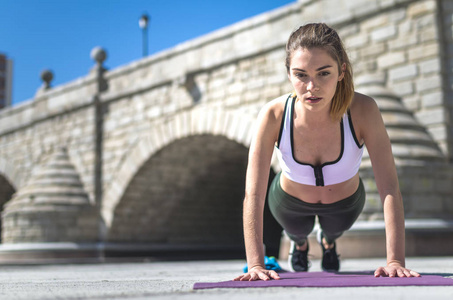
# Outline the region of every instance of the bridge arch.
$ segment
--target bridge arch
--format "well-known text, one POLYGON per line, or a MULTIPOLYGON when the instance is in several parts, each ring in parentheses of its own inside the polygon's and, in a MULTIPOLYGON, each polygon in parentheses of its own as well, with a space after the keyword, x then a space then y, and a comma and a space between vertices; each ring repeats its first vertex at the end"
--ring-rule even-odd
POLYGON ((198 110, 181 113, 157 125, 148 133, 142 136, 132 149, 131 148, 109 185, 105 190, 102 206, 102 216, 108 229, 112 223, 113 212, 118 204, 130 182, 137 172, 149 158, 166 146, 175 141, 189 136, 209 134, 216 136, 223 136, 248 148, 253 130, 254 118, 246 115, 239 115, 235 113, 212 110, 198 110))
MULTIPOLYGON (((139 142, 124 161, 116 180, 111 184, 123 190, 108 189, 102 211, 108 230, 107 242, 171 244, 179 246, 183 244, 216 245, 225 245, 234 246, 238 249, 243 246, 242 231, 242 202, 244 194, 247 157, 255 119, 249 116, 225 112, 205 112, 197 111, 178 116, 156 128, 139 142)), ((281 230, 266 209, 266 228, 269 233, 267 237, 270 251, 277 254, 281 230)), ((271 179, 276 174, 271 170, 271 179)))

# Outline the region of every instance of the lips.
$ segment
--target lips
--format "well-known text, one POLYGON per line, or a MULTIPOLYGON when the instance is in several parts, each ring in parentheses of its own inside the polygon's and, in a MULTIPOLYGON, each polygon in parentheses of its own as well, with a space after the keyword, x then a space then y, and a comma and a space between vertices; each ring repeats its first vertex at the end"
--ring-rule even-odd
POLYGON ((312 103, 318 102, 323 98, 312 96, 310 97, 305 98, 308 99, 306 100, 312 103))

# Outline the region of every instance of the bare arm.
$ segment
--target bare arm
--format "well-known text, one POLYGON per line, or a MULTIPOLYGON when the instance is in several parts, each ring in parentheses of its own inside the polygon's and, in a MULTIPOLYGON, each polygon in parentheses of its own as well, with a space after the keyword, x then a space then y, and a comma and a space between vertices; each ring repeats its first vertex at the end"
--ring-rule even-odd
POLYGON ((372 164, 376 183, 383 206, 386 234, 387 267, 378 268, 375 273, 376 276, 404 277, 419 276, 419 274, 405 268, 405 234, 404 211, 402 196, 399 187, 398 179, 390 142, 387 132, 378 107, 374 100, 360 94, 359 98, 360 108, 356 110, 361 112, 354 115, 359 116, 360 133, 366 145, 372 164))
POLYGON ((243 207, 243 219, 244 233, 247 261, 249 268, 249 273, 239 276, 234 280, 255 280, 259 279, 266 280, 270 278, 279 279, 277 272, 265 270, 264 261, 263 236, 263 213, 268 182, 270 165, 274 146, 278 136, 281 118, 279 111, 282 103, 275 102, 271 102, 264 107, 258 118, 257 129, 251 144, 249 152, 249 159, 246 177, 246 189, 243 207))

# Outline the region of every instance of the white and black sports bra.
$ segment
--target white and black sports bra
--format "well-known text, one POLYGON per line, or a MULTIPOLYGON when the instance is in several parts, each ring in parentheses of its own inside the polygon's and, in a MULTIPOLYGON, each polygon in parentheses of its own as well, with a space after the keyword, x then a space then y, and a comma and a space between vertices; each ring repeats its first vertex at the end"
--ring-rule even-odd
POLYGON ((351 119, 350 112, 344 114, 340 123, 341 129, 341 151, 339 156, 335 161, 327 162, 316 166, 306 163, 300 162, 295 159, 293 148, 294 148, 293 136, 294 120, 294 107, 296 98, 289 95, 286 102, 276 149, 277 154, 283 174, 289 179, 295 182, 307 185, 320 186, 332 185, 346 181, 354 176, 358 171, 361 163, 363 152, 363 145, 360 145, 356 137, 351 119))

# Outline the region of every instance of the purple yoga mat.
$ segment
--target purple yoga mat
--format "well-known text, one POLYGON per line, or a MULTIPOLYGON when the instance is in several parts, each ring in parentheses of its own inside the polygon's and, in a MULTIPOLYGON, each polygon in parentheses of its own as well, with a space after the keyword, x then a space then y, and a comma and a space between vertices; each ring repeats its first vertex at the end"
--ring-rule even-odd
POLYGON ((375 278, 372 272, 341 272, 337 273, 319 272, 310 272, 292 273, 288 272, 279 274, 281 280, 257 281, 234 281, 212 282, 205 282, 195 283, 194 289, 227 288, 251 288, 274 287, 361 287, 384 286, 453 286, 453 279, 444 277, 437 275, 423 275, 420 277, 398 278, 381 277, 375 278))

